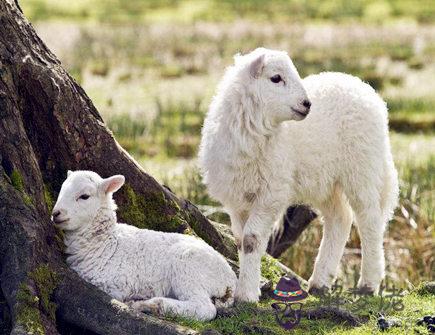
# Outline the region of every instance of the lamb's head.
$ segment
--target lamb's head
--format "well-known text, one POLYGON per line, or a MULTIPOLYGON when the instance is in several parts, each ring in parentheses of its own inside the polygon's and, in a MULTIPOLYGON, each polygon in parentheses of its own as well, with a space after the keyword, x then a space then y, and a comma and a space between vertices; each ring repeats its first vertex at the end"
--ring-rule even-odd
POLYGON ((311 104, 309 100, 301 79, 295 67, 286 52, 273 50, 262 48, 258 48, 250 53, 242 56, 235 55, 235 65, 232 71, 235 71, 236 81, 236 85, 235 89, 244 95, 245 102, 242 99, 242 105, 246 102, 248 111, 256 115, 252 117, 265 124, 270 124, 275 125, 287 120, 303 120, 309 112, 311 104), (249 108, 249 104, 253 105, 249 108))
POLYGON ((116 210, 116 206, 112 198, 112 194, 118 190, 124 183, 125 179, 123 175, 117 175, 104 179, 94 172, 90 171, 68 171, 68 176, 62 185, 57 201, 53 209, 52 216, 52 220, 56 226, 65 231, 72 231, 92 224, 99 211, 106 208, 110 210, 116 210))

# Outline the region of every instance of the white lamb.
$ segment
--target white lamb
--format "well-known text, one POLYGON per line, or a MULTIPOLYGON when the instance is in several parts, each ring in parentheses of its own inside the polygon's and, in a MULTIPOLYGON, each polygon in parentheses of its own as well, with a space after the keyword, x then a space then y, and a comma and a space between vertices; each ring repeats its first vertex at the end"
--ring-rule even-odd
POLYGON ((307 203, 320 210, 324 220, 322 241, 309 284, 311 292, 330 287, 337 270, 350 230, 354 214, 362 245, 362 266, 359 288, 366 292, 376 292, 384 274, 383 232, 397 202, 398 182, 390 148, 386 104, 371 87, 355 77, 340 73, 324 73, 310 76, 302 80, 287 54, 283 52, 259 48, 247 55, 235 57, 235 65, 228 68, 209 109, 203 128, 199 157, 200 165, 209 193, 224 205, 231 217, 232 229, 239 247, 240 273, 235 295, 236 300, 257 302, 259 294, 260 260, 265 251, 272 228, 290 204, 307 203))
POLYGON ((93 171, 68 171, 68 177, 63 184, 53 211, 53 220, 56 226, 63 230, 68 264, 85 280, 95 285, 116 299, 126 303, 137 310, 159 314, 169 313, 202 320, 210 320, 216 316, 216 307, 232 306, 237 277, 223 257, 203 241, 193 237, 175 233, 166 233, 137 228, 126 224, 117 223, 116 206, 112 198, 112 193, 117 191, 124 183, 124 176, 118 175, 103 179, 93 171))

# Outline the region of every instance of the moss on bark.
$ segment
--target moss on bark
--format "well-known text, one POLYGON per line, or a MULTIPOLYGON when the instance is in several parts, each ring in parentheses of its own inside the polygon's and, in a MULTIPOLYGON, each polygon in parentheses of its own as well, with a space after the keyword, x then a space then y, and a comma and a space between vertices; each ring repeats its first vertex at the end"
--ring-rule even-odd
POLYGON ((26 284, 22 283, 19 288, 17 295, 17 300, 18 306, 17 310, 16 323, 21 325, 28 333, 38 335, 44 335, 45 331, 41 319, 41 313, 39 309, 39 297, 32 293, 31 288, 26 284))
POLYGON ((19 171, 15 169, 11 172, 11 173, 9 177, 14 188, 19 191, 21 192, 23 199, 26 205, 32 206, 33 205, 33 201, 31 197, 26 193, 24 186, 23 178, 19 171))
POLYGON ((53 194, 52 196, 51 186, 47 184, 44 184, 44 197, 47 208, 49 212, 52 212, 54 205, 53 194))
POLYGON ((263 277, 275 284, 279 281, 279 280, 285 273, 282 268, 277 264, 279 264, 278 260, 266 254, 266 255, 262 257, 261 264, 261 273, 263 277))
POLYGON ((38 267, 32 272, 28 276, 33 280, 37 289, 41 307, 44 312, 51 320, 55 321, 55 314, 57 306, 54 302, 51 301, 51 297, 58 284, 60 279, 58 274, 50 269, 50 268, 47 264, 43 264, 38 267))
POLYGON ((51 297, 59 282, 60 278, 58 274, 51 270, 46 263, 35 268, 35 269, 27 275, 33 282, 34 286, 33 287, 26 283, 21 283, 17 295, 17 301, 18 305, 17 310, 16 322, 22 326, 28 333, 37 335, 46 333, 42 321, 42 317, 41 313, 55 322, 56 316, 55 314, 57 306, 51 299, 51 297))
POLYGON ((139 228, 185 233, 189 226, 185 219, 182 216, 179 206, 172 200, 166 198, 163 191, 159 191, 147 197, 135 193, 132 187, 128 183, 124 187, 124 193, 127 199, 127 203, 120 209, 120 215, 126 222, 139 228), (162 211, 165 207, 167 211, 162 211))
POLYGON ((11 173, 9 177, 10 177, 12 185, 14 186, 14 188, 21 192, 24 192, 24 186, 22 177, 18 170, 14 169, 11 173))

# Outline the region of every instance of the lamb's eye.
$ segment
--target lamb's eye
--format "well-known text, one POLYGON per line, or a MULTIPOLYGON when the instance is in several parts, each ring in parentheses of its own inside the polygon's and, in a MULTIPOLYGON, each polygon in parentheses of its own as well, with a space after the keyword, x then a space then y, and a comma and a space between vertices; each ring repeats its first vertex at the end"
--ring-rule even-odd
POLYGON ((280 75, 278 74, 273 76, 269 79, 274 83, 278 83, 282 81, 282 79, 280 75))
POLYGON ((80 196, 79 199, 85 200, 89 199, 90 196, 86 194, 84 194, 80 196))

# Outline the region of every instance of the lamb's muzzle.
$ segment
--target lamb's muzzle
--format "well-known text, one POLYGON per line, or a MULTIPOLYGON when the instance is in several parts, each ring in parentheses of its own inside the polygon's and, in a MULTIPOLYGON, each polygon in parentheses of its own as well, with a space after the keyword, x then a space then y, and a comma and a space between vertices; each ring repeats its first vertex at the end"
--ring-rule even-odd
POLYGON ((309 110, 311 106, 311 102, 308 100, 304 100, 302 104, 303 106, 307 108, 307 110, 309 110))

